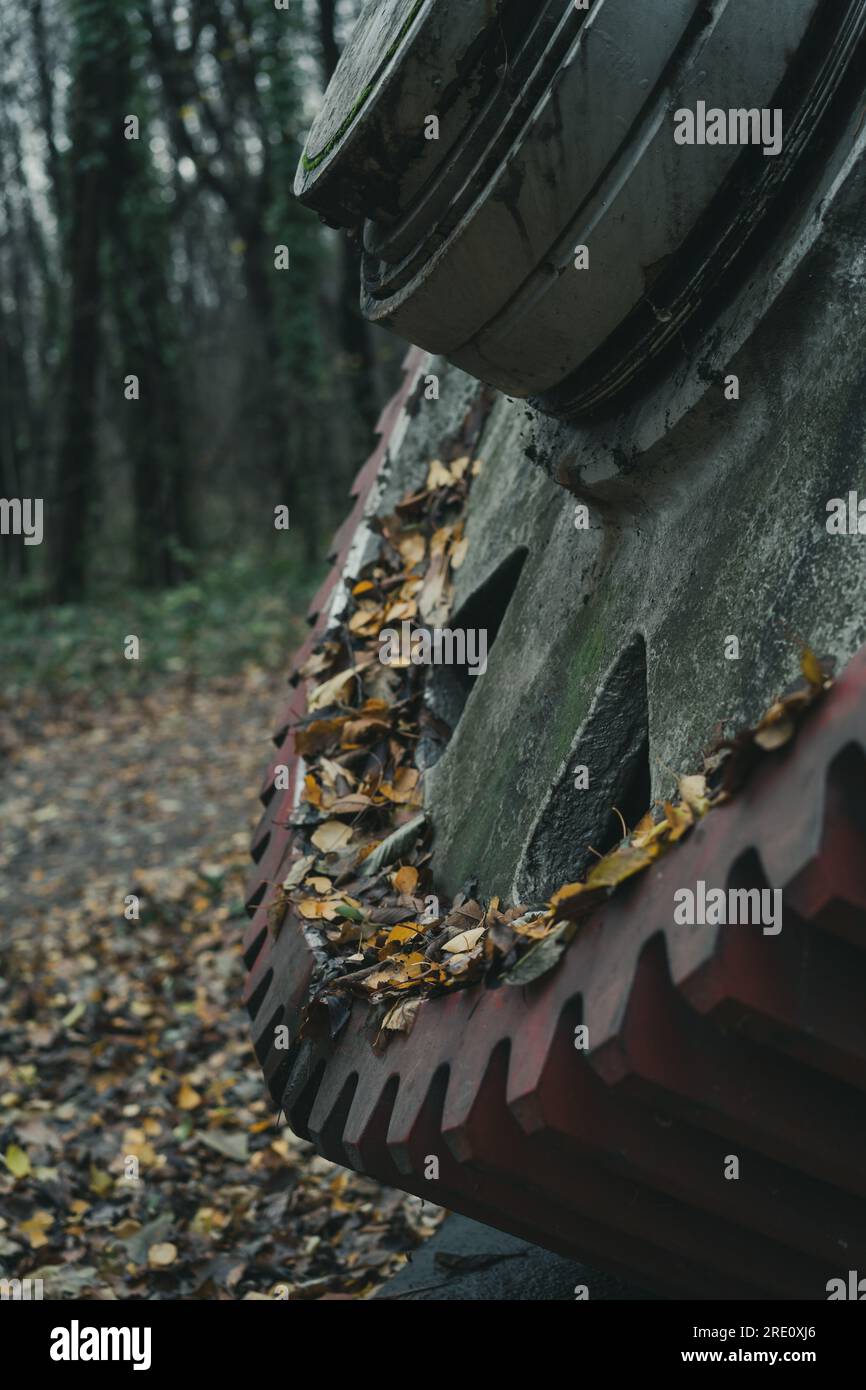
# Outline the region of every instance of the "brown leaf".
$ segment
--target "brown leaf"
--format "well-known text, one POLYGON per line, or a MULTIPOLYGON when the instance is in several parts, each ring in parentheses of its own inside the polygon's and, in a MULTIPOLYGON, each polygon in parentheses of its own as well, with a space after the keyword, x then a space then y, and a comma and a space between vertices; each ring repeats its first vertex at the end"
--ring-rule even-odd
POLYGON ((342 730, 341 742, 344 745, 361 743, 387 735, 390 731, 390 723, 384 718, 373 716, 367 716, 354 720, 346 720, 342 730))
POLYGON ((382 1021, 382 1028, 391 1031, 405 1032, 408 1036, 412 1029, 419 1009, 423 1001, 417 997, 398 1000, 385 1016, 382 1021))
POLYGON ((773 751, 787 744, 793 737, 796 730, 796 726, 785 703, 778 700, 766 713, 759 723, 754 733, 754 743, 765 751, 773 751))
POLYGON ((369 796, 358 792, 352 792, 344 796, 336 799, 329 805, 328 810, 334 815, 355 815, 360 813, 372 806, 373 802, 369 796))
POLYGON ((370 665, 375 658, 371 654, 360 656, 354 667, 339 672, 315 688, 307 698, 307 707, 310 712, 341 702, 348 697, 355 686, 355 682, 360 673, 370 665))
POLYGON ((411 865, 407 865, 400 868, 393 876, 393 885, 397 892, 406 896, 413 896, 419 879, 419 873, 417 868, 411 865))
POLYGON ((302 728, 297 728, 294 732, 294 744, 296 752, 302 756, 309 757, 338 741, 346 721, 346 717, 338 717, 314 721, 302 728))
POLYGON ((392 783, 382 783, 379 789, 382 795, 396 804, 417 804, 417 792, 420 776, 417 768, 406 766, 399 768, 393 778, 392 783))

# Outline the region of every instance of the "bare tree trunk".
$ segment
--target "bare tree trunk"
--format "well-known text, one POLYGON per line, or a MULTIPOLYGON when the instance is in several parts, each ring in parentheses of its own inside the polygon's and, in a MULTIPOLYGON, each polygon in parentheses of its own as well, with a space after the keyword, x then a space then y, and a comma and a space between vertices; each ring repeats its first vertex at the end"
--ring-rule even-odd
POLYGON ((72 601, 82 597, 86 582, 87 522, 95 475, 97 378, 100 354, 102 198, 103 171, 87 161, 87 129, 80 117, 74 128, 72 143, 74 164, 71 192, 69 231, 69 258, 71 273, 71 303, 62 422, 62 440, 58 462, 58 532, 55 582, 57 601, 72 601))

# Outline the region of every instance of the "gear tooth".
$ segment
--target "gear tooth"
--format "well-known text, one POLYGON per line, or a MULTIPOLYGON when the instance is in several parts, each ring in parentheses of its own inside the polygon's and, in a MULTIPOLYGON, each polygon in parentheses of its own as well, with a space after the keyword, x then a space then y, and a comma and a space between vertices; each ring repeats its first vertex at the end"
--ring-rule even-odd
POLYGON ((326 1068, 309 1116, 308 1133, 319 1154, 331 1161, 347 1167, 347 1157, 343 1145, 343 1130, 358 1083, 358 1074, 354 1070, 340 1081, 326 1068))
POLYGON ((351 1166, 357 1171, 383 1176, 391 1170, 386 1140, 398 1084, 398 1076, 383 1067, 375 1071, 371 1068, 361 1075, 344 1128, 343 1146, 351 1166))
MULTIPOLYGON (((504 1019, 482 1016, 470 1040, 462 1043, 451 1066, 448 1087, 443 1106, 442 1132, 455 1156, 466 1162, 484 1149, 483 1128, 479 1130, 478 1115, 482 1107, 485 1093, 492 1088, 505 1092, 514 1061, 512 1035, 519 1036, 519 1017, 512 1004, 508 1010, 511 1027, 509 1034, 501 1036, 504 1019)), ((513 1002, 522 1010, 526 1006, 516 996, 513 1002)), ((477 1016, 473 1015, 470 1021, 470 1028, 477 1016)))
POLYGON ((426 1156, 431 1153, 441 1159, 441 1114, 444 1097, 447 1090, 449 1071, 447 1062, 437 1066, 425 1065, 422 1070, 409 1072, 404 1068, 400 1076, 387 1134, 388 1150, 397 1169, 404 1175, 423 1173, 426 1156))
POLYGON ((866 910, 866 858, 862 851, 866 825, 863 808, 866 803, 866 756, 860 743, 853 740, 836 754, 827 770, 824 814, 819 851, 797 876, 786 892, 789 901, 801 915, 814 921, 822 929, 839 935, 862 950, 866 937, 857 922, 866 910))
POLYGON ((280 1102, 292 1131, 302 1139, 309 1140, 308 1122, 327 1062, 326 1048, 310 1039, 303 1039, 291 1050, 288 1077, 280 1102))

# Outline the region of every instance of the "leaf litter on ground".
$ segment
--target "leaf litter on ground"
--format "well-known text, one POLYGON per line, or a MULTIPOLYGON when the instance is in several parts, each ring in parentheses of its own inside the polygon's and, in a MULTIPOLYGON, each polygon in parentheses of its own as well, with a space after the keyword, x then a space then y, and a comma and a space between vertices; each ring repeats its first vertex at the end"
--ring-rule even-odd
MULTIPOLYGON (((238 830, 254 802, 264 743, 276 696, 276 678, 252 671, 200 687, 193 698, 171 686, 151 690, 147 715, 121 705, 100 710, 98 728, 44 709, 41 740, 19 739, 8 756, 0 802, 8 835, 0 907, 0 1278, 42 1278, 45 1298, 107 1300, 371 1297, 437 1226, 442 1211, 323 1160, 271 1110, 240 1002, 245 971, 241 943, 249 835, 238 830), (140 920, 124 919, 126 895, 140 896, 140 920), (50 797, 59 807, 51 821, 34 816, 50 797), (105 875, 97 866, 120 861, 132 867, 105 875), (146 788, 154 766, 159 775, 154 796, 146 788), (166 796, 184 806, 167 814, 166 796)), ((303 891, 317 897, 326 879, 303 891)), ((312 873, 317 853, 297 873, 312 873)))

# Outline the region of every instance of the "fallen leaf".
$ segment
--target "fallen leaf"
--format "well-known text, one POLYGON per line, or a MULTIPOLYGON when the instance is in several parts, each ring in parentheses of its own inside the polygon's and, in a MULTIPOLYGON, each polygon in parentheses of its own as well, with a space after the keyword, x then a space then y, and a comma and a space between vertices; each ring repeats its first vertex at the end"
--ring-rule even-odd
POLYGON ((419 875, 417 868, 411 865, 406 865, 397 870, 393 879, 393 885, 397 892, 405 896, 413 896, 418 883, 419 875))
POLYGON ((37 1210, 29 1220, 19 1223, 18 1229, 26 1238, 32 1248, 36 1249, 48 1243, 47 1231, 54 1225, 54 1215, 46 1210, 37 1210))
POLYGON ((362 871, 365 876, 371 877, 397 859, 405 856, 411 846, 419 836, 426 823, 426 813, 421 813, 395 831, 378 845, 374 851, 364 860, 362 871))
POLYGON ((821 661, 810 647, 804 646, 801 652, 801 670, 810 687, 814 690, 823 690, 827 677, 821 661))
POLYGON ((27 1177, 31 1172, 31 1164, 27 1153, 16 1144, 10 1143, 7 1147, 4 1159, 5 1164, 14 1177, 18 1180, 27 1177))
POLYGON ((382 1020, 382 1028, 391 1031, 397 1031, 409 1034, 414 1025, 419 1008, 423 1001, 417 997, 406 999, 401 999, 391 1008, 382 1020))
POLYGON ((356 665, 334 675, 313 690, 307 700, 307 710, 313 712, 334 703, 340 703, 343 696, 350 690, 361 673, 375 659, 371 654, 360 657, 356 665))
POLYGON ((383 950, 386 954, 396 952, 401 946, 414 939, 419 934, 417 925, 407 926, 398 925, 392 928, 388 934, 383 950))
POLYGON ((644 870, 657 856, 657 846, 649 846, 642 848, 627 843, 613 851, 595 864, 587 875, 586 882, 587 888, 615 887, 628 878, 644 870))
POLYGON ((236 1162, 245 1163, 249 1155, 248 1137, 246 1133, 229 1133, 218 1131, 199 1133, 198 1138, 202 1142, 222 1155, 236 1162))
POLYGON ((329 909, 329 903, 325 900, 320 898, 318 899, 303 899, 298 904, 298 910, 301 916, 306 920, 320 920, 325 919, 329 909))
POLYGON ((437 489, 445 486, 449 486, 453 483, 450 471, 438 460, 433 460, 429 465, 426 483, 427 490, 437 489))
POLYGON ((315 862, 315 855, 306 855, 295 861, 289 873, 283 881, 282 886, 284 890, 290 890, 298 885, 305 877, 308 871, 315 862))
POLYGON ((557 964, 576 929, 576 923, 564 921, 558 923, 546 938, 538 942, 501 977, 504 984, 516 987, 529 985, 548 973, 557 964))
POLYGON ((168 1241, 151 1246, 148 1251, 147 1262, 151 1268, 162 1268, 170 1266, 175 1262, 178 1252, 176 1246, 168 1241))
POLYGON ((406 804, 416 799, 420 775, 416 768, 403 766, 395 774, 392 783, 382 783, 380 787, 381 794, 389 800, 397 804, 406 804))
POLYGON ((342 736, 341 741, 343 745, 361 743, 366 740, 380 737, 389 733, 391 724, 385 719, 378 716, 367 716, 354 720, 346 720, 342 730, 342 736))
POLYGON ((89 1177, 89 1184, 90 1188, 96 1195, 101 1196, 111 1190, 114 1184, 113 1179, 110 1174, 91 1166, 89 1177))
POLYGON ((420 564, 424 561, 426 553, 426 543, 424 535, 416 530, 404 536, 400 541, 398 548, 402 559, 409 568, 413 568, 420 564))
POLYGON ((796 726, 784 702, 776 702, 763 717, 754 733, 754 743, 766 752, 774 751, 788 743, 793 737, 796 730, 796 726))
POLYGON ((693 811, 699 816, 704 815, 711 805, 707 795, 706 778, 700 774, 682 776, 678 777, 678 789, 681 800, 693 811))
POLYGON ((197 1108, 202 1102, 202 1097, 189 1082, 184 1080, 182 1083, 175 1100, 176 1107, 182 1110, 188 1111, 197 1108))
POLYGON ((447 941, 442 947, 443 951, 450 953, 470 952, 480 940, 484 933, 484 927, 478 927, 461 933, 447 941))
POLYGON ((353 837, 352 828, 337 820, 328 820, 321 825, 311 834, 310 839, 317 849, 325 853, 334 852, 346 847, 353 837))
POLYGON ((340 736, 346 721, 345 717, 313 721, 302 728, 295 729, 293 736, 295 751, 303 757, 309 757, 329 746, 340 736))

